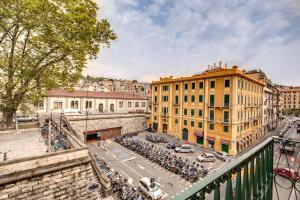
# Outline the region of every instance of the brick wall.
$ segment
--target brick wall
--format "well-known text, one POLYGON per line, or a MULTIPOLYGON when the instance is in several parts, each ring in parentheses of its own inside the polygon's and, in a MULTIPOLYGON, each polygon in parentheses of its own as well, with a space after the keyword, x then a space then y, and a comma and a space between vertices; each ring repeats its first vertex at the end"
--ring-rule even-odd
POLYGON ((89 186, 93 183, 98 183, 98 181, 95 177, 93 169, 90 163, 82 164, 81 165, 75 166, 52 172, 29 178, 27 178, 14 182, 4 185, 0 186, 0 200, 29 199, 27 200, 46 199, 92 199, 101 199, 100 186, 98 190, 90 191, 89 186))

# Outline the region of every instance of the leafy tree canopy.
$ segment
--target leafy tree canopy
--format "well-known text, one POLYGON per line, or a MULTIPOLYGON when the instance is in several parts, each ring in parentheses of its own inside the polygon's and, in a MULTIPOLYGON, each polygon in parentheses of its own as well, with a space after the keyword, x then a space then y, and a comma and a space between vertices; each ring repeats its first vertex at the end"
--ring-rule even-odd
POLYGON ((0 0, 0 109, 7 121, 7 123, 11 123, 13 114, 21 107, 29 102, 37 101, 47 90, 62 87, 72 87, 80 78, 88 59, 95 59, 103 45, 109 46, 111 41, 117 38, 116 34, 112 31, 109 23, 106 19, 101 20, 97 20, 97 4, 92 0, 0 0))

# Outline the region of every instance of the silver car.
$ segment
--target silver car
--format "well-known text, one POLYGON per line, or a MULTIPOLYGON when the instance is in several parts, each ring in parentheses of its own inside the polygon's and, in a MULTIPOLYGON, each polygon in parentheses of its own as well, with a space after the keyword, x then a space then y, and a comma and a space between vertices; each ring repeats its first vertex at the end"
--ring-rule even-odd
POLYGON ((18 122, 33 122, 38 120, 36 116, 27 116, 23 115, 25 116, 17 116, 16 118, 18 122))
POLYGON ((193 153, 194 151, 192 147, 193 146, 189 144, 186 144, 182 145, 180 147, 176 147, 175 150, 175 152, 182 153, 193 153))
POLYGON ((197 157, 197 160, 200 162, 215 162, 216 160, 215 155, 211 153, 207 153, 205 152, 203 153, 197 157))

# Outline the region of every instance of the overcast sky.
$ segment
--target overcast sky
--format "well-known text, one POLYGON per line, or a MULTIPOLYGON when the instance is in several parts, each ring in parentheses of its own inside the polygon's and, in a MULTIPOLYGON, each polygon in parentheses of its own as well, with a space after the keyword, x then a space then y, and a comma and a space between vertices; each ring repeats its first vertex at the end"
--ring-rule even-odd
POLYGON ((118 35, 118 40, 112 43, 110 48, 103 49, 96 60, 89 62, 86 72, 90 75, 127 79, 136 79, 140 81, 148 81, 157 80, 161 76, 172 75, 176 76, 191 75, 205 70, 209 64, 220 61, 227 62, 229 66, 237 65, 244 69, 261 69, 276 83, 281 84, 300 85, 300 0, 193 0, 97 0, 99 7, 99 17, 108 19, 113 29, 118 35))

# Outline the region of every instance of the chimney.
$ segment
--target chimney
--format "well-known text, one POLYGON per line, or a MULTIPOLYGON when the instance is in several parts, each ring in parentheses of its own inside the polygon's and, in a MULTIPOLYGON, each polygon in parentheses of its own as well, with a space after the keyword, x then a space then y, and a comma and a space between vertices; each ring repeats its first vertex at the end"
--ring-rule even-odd
POLYGON ((227 63, 225 63, 225 68, 227 68, 227 63))
POLYGON ((208 70, 210 70, 210 63, 208 66, 208 70))
POLYGON ((219 66, 221 69, 222 65, 222 61, 219 61, 219 66))
POLYGON ((214 63, 214 68, 216 68, 216 63, 214 63))

